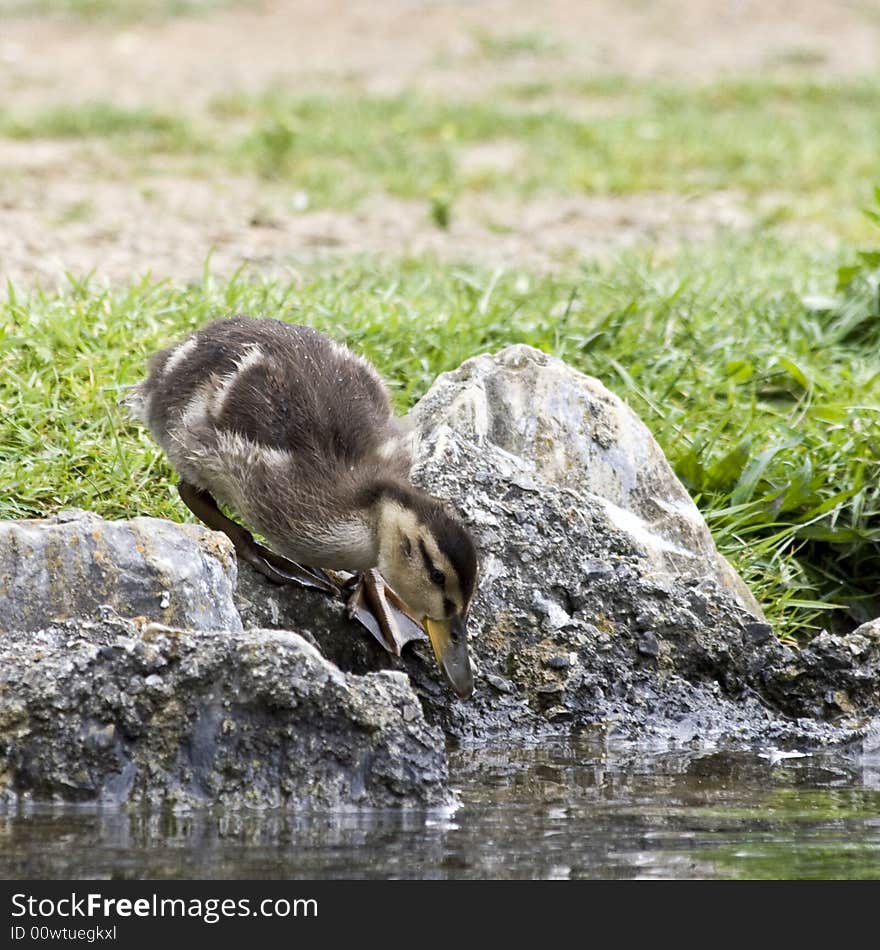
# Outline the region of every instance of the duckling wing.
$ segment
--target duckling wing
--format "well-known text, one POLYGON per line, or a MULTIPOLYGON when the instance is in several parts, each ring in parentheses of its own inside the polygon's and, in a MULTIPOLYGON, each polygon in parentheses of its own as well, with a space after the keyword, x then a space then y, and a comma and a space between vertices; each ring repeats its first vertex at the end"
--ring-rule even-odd
POLYGON ((396 431, 387 390, 377 372, 367 363, 342 346, 308 327, 285 327, 284 332, 275 334, 269 348, 257 343, 264 358, 256 359, 229 390, 215 418, 218 427, 238 429, 264 445, 289 451, 304 463, 323 468, 329 465, 356 466, 373 456, 396 431))
POLYGON ((233 431, 264 447, 289 452, 304 466, 327 470, 341 465, 346 468, 376 457, 387 463, 401 464, 397 456, 406 455, 406 443, 394 418, 385 384, 372 366, 350 350, 309 327, 295 326, 276 320, 239 317, 213 322, 183 343, 156 355, 147 385, 150 394, 146 419, 157 436, 187 423, 207 423, 218 431, 233 431))
POLYGON ((365 482, 385 474, 408 475, 410 461, 407 442, 392 412, 386 388, 375 369, 355 354, 314 330, 277 321, 239 317, 212 323, 185 341, 157 355, 139 397, 139 412, 181 476, 238 514, 285 555, 302 563, 341 568, 370 566, 374 554, 359 512, 359 489, 365 482))

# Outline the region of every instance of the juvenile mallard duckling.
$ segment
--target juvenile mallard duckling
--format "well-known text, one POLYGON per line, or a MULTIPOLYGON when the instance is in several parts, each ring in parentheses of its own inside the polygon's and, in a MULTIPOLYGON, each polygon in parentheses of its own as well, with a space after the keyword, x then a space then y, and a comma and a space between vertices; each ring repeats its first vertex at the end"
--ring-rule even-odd
POLYGON ((147 425, 181 477, 178 487, 182 500, 209 527, 227 533, 240 556, 276 583, 293 582, 337 594, 336 579, 325 570, 356 572, 348 609, 395 655, 409 640, 423 636, 420 622, 427 629, 438 663, 458 696, 469 697, 474 688, 467 647, 466 620, 475 586, 478 559, 467 529, 438 501, 409 483, 411 460, 403 423, 393 416, 386 387, 372 364, 315 330, 274 320, 237 317, 216 321, 153 357, 147 379, 134 388, 126 400, 133 414, 147 425), (250 528, 266 538, 271 548, 258 544, 249 531, 220 512, 218 503, 236 513, 250 528))

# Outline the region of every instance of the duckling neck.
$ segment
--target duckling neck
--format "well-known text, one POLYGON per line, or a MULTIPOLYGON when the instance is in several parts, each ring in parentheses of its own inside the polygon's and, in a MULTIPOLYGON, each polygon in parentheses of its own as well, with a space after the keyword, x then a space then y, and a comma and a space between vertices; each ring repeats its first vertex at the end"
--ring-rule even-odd
POLYGON ((257 524, 266 525, 261 530, 280 552, 296 561, 318 567, 356 571, 364 571, 387 563, 391 540, 399 537, 400 499, 415 491, 414 487, 379 479, 371 479, 350 488, 348 492, 338 492, 331 498, 319 494, 303 516, 304 503, 301 491, 290 508, 297 511, 297 517, 289 523, 278 523, 269 512, 264 512, 261 521, 252 520, 257 524))
MULTIPOLYGON (((322 505, 322 517, 315 511, 306 530, 302 552, 289 544, 286 553, 293 559, 319 567, 357 571, 363 571, 380 566, 388 558, 383 556, 383 539, 396 537, 397 505, 392 499, 403 496, 408 486, 391 484, 383 480, 372 480, 356 487, 349 496, 337 495, 331 503, 322 505)), ((296 538, 298 533, 295 525, 282 533, 289 538, 296 538)))
POLYGON ((375 540, 377 558, 375 562, 380 572, 387 577, 399 559, 399 548, 405 537, 414 537, 417 533, 418 520, 414 510, 414 497, 420 494, 417 489, 407 483, 395 481, 384 481, 372 486, 371 493, 373 497, 369 518, 375 540))
POLYGON ((304 494, 300 487, 289 505, 279 505, 275 496, 268 494, 272 501, 272 506, 261 511, 259 519, 255 517, 249 518, 280 553, 300 563, 335 570, 364 571, 376 566, 379 558, 378 531, 378 519, 372 505, 362 505, 360 494, 356 491, 349 495, 338 493, 331 495, 317 491, 313 495, 304 494), (291 517, 283 517, 289 511, 291 517))

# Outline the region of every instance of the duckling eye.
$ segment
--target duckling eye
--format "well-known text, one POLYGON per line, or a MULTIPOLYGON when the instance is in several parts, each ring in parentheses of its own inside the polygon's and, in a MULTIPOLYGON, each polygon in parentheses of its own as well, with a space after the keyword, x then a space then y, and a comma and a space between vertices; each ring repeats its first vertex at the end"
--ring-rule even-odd
POLYGON ((404 557, 410 558, 412 554, 412 546, 409 538, 404 535, 401 546, 404 557))
POLYGON ((444 572, 436 568, 432 568, 429 573, 430 580, 438 587, 445 587, 445 576, 444 572))

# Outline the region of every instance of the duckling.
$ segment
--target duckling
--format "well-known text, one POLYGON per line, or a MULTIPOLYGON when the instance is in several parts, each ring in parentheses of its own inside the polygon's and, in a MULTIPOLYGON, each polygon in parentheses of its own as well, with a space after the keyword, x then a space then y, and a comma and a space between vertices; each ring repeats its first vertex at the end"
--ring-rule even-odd
POLYGON ((465 699, 474 692, 467 643, 466 622, 476 583, 477 557, 469 532, 442 503, 409 483, 411 462, 405 423, 393 415, 387 390, 375 367, 346 347, 309 327, 291 325, 279 320, 238 316, 217 320, 153 357, 146 380, 133 387, 126 400, 130 411, 148 427, 180 476, 179 495, 192 512, 210 527, 228 534, 238 555, 275 583, 296 583, 334 595, 340 593, 338 571, 354 572, 345 586, 350 617, 359 620, 389 651, 399 655, 403 645, 428 633, 438 664, 455 693, 465 699), (219 504, 239 515, 247 528, 223 514, 219 504), (265 537, 270 547, 258 543, 248 528, 265 537))

